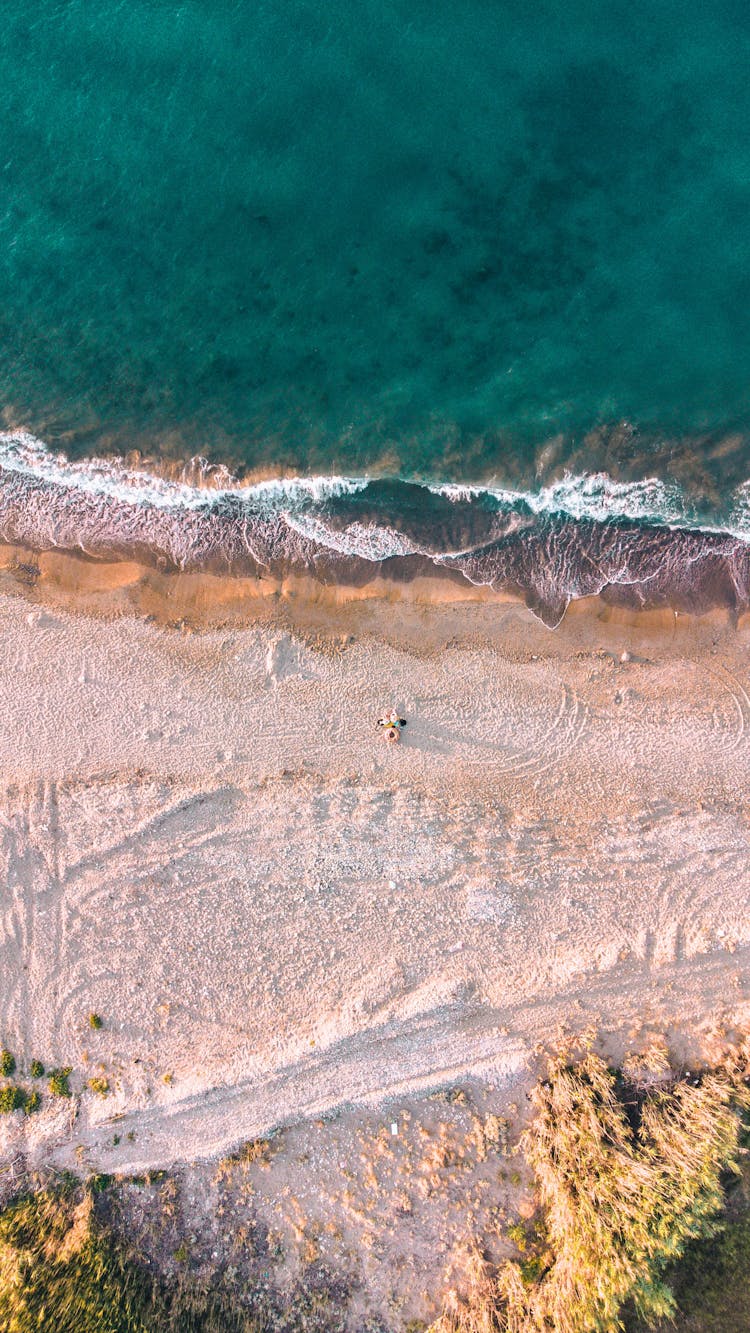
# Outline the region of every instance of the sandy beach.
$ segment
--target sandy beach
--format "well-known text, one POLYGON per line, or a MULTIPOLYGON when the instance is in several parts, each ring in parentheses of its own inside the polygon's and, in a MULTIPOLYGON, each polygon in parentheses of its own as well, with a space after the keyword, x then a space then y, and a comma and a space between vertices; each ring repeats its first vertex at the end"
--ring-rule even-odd
POLYGON ((204 579, 151 590, 152 619, 144 618, 143 587, 132 567, 58 560, 44 572, 6 551, 0 590, 3 899, 0 921, 0 1037, 20 1061, 72 1067, 76 1099, 2 1124, 3 1159, 128 1173, 215 1157, 274 1129, 338 1112, 390 1120, 394 1104, 416 1115, 424 1095, 467 1082, 500 1108, 523 1099, 540 1047, 591 1027, 604 1034, 614 1056, 658 1033, 691 1059, 750 1015, 750 930, 747 623, 661 613, 634 617, 593 602, 574 606, 554 634, 517 603, 495 599, 423 601, 412 595, 305 598, 292 588, 231 607, 204 579), (409 719, 401 744, 387 746, 373 722, 390 705, 409 719), (99 1071, 110 1080, 110 1096, 95 1096, 84 1082, 99 1071), (90 1011, 103 1015, 102 1031, 88 1029, 90 1011))

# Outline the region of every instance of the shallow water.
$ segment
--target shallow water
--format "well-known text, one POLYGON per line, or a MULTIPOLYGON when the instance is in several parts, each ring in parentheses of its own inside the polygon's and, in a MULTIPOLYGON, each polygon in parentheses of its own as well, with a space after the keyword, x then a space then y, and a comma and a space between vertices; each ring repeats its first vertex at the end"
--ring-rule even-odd
POLYGON ((101 553, 134 549, 181 567, 303 566, 325 577, 368 578, 375 563, 401 578, 429 567, 519 591, 552 624, 572 597, 594 590, 631 600, 744 608, 750 600, 750 10, 727 0, 698 5, 571 1, 344 4, 107 3, 103 0, 8 0, 0 49, 0 407, 9 433, 0 438, 0 537, 101 553), (198 487, 163 480, 196 454, 214 464, 198 487), (138 473, 100 460, 138 448, 150 464, 138 473), (238 488, 237 477, 305 477, 298 485, 238 488))
MULTIPOLYGON (((0 51, 0 392, 9 419, 75 454, 141 446, 150 454, 202 454, 248 468, 358 474, 369 468, 452 481, 491 477, 531 485, 545 444, 562 431, 565 439, 541 461, 585 471, 590 460, 626 477, 668 471, 672 439, 680 439, 699 483, 707 451, 729 430, 746 431, 750 417, 750 153, 749 10, 738 3, 596 3, 431 3, 289 4, 115 3, 110 0, 7 0, 0 51), (582 439, 591 427, 627 419, 639 429, 613 446, 582 439)), ((712 485, 741 480, 737 451, 709 469, 712 485)))

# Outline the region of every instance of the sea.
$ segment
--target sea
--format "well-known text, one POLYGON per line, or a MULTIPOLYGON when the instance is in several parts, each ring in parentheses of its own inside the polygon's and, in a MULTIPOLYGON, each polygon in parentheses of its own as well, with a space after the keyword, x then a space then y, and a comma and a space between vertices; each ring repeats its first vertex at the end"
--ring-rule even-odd
POLYGON ((595 593, 626 604, 746 610, 750 593, 750 8, 737 0, 462 0, 252 0, 4 0, 0 43, 0 537, 40 549, 55 546, 95 557, 131 551, 170 567, 239 571, 300 567, 327 581, 429 573, 515 591, 553 627, 572 598, 595 593))

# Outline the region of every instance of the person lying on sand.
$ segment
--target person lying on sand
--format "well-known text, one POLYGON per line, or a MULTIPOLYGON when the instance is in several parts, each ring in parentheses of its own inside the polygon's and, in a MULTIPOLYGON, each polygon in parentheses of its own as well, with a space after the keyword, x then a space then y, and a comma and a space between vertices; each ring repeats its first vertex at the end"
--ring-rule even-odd
POLYGON ((394 741, 398 741, 401 729, 407 725, 406 719, 402 718, 394 711, 378 719, 376 725, 385 729, 386 740, 394 741))

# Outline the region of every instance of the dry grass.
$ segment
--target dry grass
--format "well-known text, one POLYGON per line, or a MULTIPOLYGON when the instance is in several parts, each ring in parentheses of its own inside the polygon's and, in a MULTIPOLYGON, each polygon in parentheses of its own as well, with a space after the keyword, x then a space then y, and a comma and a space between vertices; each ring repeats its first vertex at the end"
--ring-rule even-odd
POLYGON ((206 1291, 188 1278, 168 1287, 139 1264, 95 1213, 96 1181, 86 1188, 68 1179, 55 1189, 43 1189, 14 1201, 0 1213, 0 1328, 3 1333, 31 1333, 32 1329, 59 1333, 260 1333, 262 1323, 237 1308, 237 1303, 221 1292, 206 1291))
POLYGON ((743 1050, 718 1073, 649 1088, 627 1107, 618 1093, 618 1080, 599 1058, 589 1053, 575 1068, 558 1059, 534 1095, 536 1115, 520 1144, 535 1173, 545 1236, 529 1259, 506 1262, 492 1273, 477 1255, 469 1272, 469 1297, 463 1301, 453 1296, 444 1315, 433 1327, 433 1333, 604 1333, 620 1328, 619 1313, 627 1301, 646 1322, 674 1313, 674 1300, 662 1277, 667 1265, 681 1255, 688 1240, 714 1233, 714 1220, 723 1203, 722 1171, 736 1169, 741 1108, 747 1105, 747 1052, 743 1050))
POLYGON ((146 1333, 151 1302, 150 1282, 129 1266, 93 1224, 91 1197, 68 1188, 61 1191, 43 1191, 15 1202, 0 1215, 0 1327, 8 1333, 22 1333, 35 1328, 54 1327, 62 1333, 131 1333, 146 1333))

